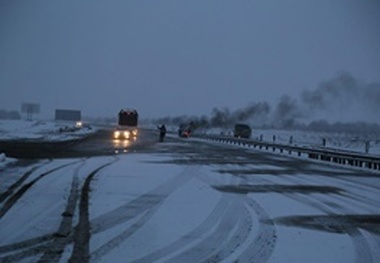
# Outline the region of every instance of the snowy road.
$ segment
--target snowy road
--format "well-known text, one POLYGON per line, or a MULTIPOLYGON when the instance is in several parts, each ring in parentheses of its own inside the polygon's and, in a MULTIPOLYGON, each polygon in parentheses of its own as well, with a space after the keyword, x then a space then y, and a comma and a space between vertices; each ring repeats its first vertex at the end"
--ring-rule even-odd
MULTIPOLYGON (((110 152, 110 143, 103 137, 103 145, 99 145, 102 154, 86 154, 81 158, 40 159, 36 161, 24 161, 0 172, 0 262, 239 262, 380 262, 380 183, 379 174, 328 166, 305 160, 251 150, 189 140, 168 139, 165 143, 156 143, 147 134, 145 143, 126 145, 114 145, 114 150, 110 152)), ((96 137, 96 144, 101 143, 102 139, 96 137)))

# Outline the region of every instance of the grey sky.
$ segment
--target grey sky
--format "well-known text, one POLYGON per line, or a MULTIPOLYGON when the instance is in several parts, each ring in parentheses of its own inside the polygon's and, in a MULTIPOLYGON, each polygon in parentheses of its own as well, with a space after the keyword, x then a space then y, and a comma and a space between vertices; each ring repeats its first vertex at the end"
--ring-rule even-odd
POLYGON ((80 109, 86 116, 114 116, 121 107, 135 107, 143 117, 159 117, 168 115, 197 114, 209 114, 214 107, 225 107, 236 109, 252 102, 265 101, 275 103, 284 94, 297 98, 304 89, 316 89, 320 82, 334 78, 339 72, 345 71, 365 82, 380 82, 380 2, 376 0, 244 0, 229 1, 215 0, 170 1, 80 0, 55 1, 2 0, 0 4, 0 109, 19 110, 21 102, 36 102, 41 104, 41 117, 52 117, 55 108, 80 109))

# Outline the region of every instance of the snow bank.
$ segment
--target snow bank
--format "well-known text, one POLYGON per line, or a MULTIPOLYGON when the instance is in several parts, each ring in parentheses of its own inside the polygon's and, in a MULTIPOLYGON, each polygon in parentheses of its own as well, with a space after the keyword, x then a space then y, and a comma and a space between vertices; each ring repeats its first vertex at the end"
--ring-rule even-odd
POLYGON ((79 138, 84 137, 97 131, 89 126, 77 127, 75 123, 65 122, 41 121, 32 121, 10 120, 0 120, 0 140, 29 140, 50 141, 48 142, 57 141, 64 141, 71 140, 79 138))
POLYGON ((15 161, 15 159, 11 158, 7 158, 5 154, 4 153, 0 153, 0 169, 4 168, 4 167, 10 163, 15 161))
MULTIPOLYGON (((297 146, 318 148, 319 147, 328 147, 329 149, 344 150, 360 153, 367 153, 373 155, 380 155, 380 134, 363 134, 323 132, 312 131, 290 130, 264 129, 253 129, 251 138, 254 140, 258 140, 266 142, 284 144, 289 144, 297 146)), ((229 136, 233 137, 233 131, 228 129, 213 128, 215 129, 197 130, 197 133, 202 134, 229 136)))

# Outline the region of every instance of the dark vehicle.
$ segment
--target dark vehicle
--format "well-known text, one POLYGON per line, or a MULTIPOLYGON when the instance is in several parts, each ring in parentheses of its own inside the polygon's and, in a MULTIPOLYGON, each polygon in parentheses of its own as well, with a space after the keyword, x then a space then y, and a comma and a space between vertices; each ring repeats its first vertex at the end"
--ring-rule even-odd
POLYGON ((247 139, 251 137, 252 130, 251 129, 248 125, 244 124, 236 124, 234 128, 234 137, 239 138, 247 138, 247 139))
POLYGON ((191 134, 194 129, 194 125, 193 122, 191 122, 187 124, 182 123, 179 127, 178 132, 179 137, 185 138, 190 137, 191 134))
POLYGON ((121 109, 118 115, 118 126, 115 131, 113 135, 114 139, 129 139, 136 138, 138 131, 137 127, 138 125, 138 114, 136 110, 134 109, 121 109))

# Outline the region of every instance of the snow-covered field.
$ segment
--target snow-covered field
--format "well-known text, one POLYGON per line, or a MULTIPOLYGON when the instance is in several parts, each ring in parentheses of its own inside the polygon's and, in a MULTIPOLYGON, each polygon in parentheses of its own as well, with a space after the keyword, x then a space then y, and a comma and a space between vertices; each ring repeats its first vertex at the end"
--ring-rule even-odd
POLYGON ((22 140, 45 141, 51 142, 54 141, 65 141, 80 138, 96 131, 94 129, 88 126, 84 127, 79 127, 76 123, 72 122, 37 121, 2 120, 0 122, 0 140, 22 140))
MULTIPOLYGON (((88 126, 82 127, 78 126, 76 123, 70 122, 37 121, 8 120, 0 120, 0 141, 6 141, 19 140, 37 142, 62 142, 80 139, 96 132, 96 128, 88 126)), ((0 151, 0 168, 16 160, 12 158, 7 158, 5 154, 0 151)))
MULTIPOLYGON (((372 155, 380 155, 380 134, 377 133, 369 134, 339 133, 329 132, 319 132, 295 130, 258 129, 253 129, 251 138, 255 140, 261 140, 265 142, 284 144, 289 144, 297 146, 318 148, 323 147, 339 150, 351 151, 359 153, 364 153, 372 155)), ((232 136, 233 134, 232 130, 214 129, 207 130, 201 131, 199 132, 201 133, 232 136)))

